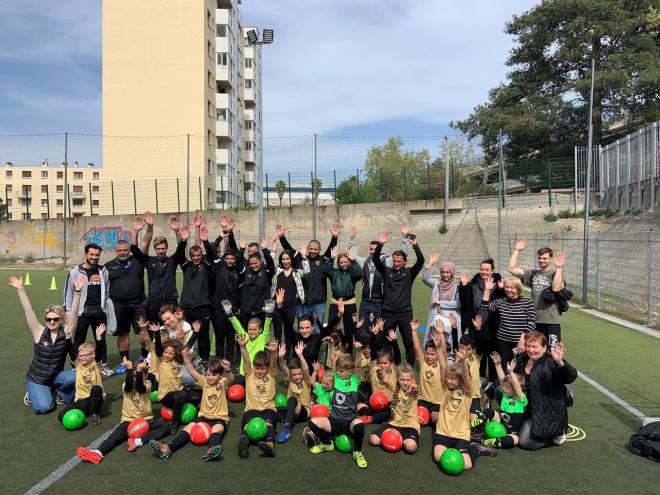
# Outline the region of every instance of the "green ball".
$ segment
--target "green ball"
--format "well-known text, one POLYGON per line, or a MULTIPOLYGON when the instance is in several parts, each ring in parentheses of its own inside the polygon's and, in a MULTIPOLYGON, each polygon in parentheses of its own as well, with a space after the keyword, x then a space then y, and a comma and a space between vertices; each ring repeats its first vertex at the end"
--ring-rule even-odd
POLYGON ((342 434, 335 437, 334 441, 336 449, 340 452, 344 453, 348 453, 352 452, 354 443, 352 438, 345 434, 342 434))
POLYGON ((79 409, 73 409, 66 412, 62 418, 62 424, 65 429, 71 431, 77 430, 83 427, 85 420, 85 416, 84 412, 79 409))
POLYGON ((190 403, 186 403, 182 408, 180 417, 183 424, 187 424, 194 420, 197 416, 197 409, 194 405, 190 403))
POLYGON ((152 404, 156 404, 159 403, 158 395, 158 391, 152 391, 150 394, 150 400, 152 404))
POLYGON ((256 417, 251 419, 248 423, 245 428, 245 432, 250 440, 255 441, 259 441, 266 436, 268 427, 266 421, 260 417, 256 417))
POLYGON ((486 424, 485 429, 485 434, 486 438, 490 439, 495 438, 500 438, 507 435, 506 427, 501 423, 496 421, 491 421, 486 424))
POLYGON ((287 402, 288 400, 285 394, 280 393, 276 395, 274 400, 276 408, 283 408, 287 407, 287 402))
POLYGON ((440 459, 440 464, 441 468, 446 474, 453 475, 459 475, 463 471, 465 466, 465 462, 462 454, 456 449, 451 448, 444 451, 440 459))

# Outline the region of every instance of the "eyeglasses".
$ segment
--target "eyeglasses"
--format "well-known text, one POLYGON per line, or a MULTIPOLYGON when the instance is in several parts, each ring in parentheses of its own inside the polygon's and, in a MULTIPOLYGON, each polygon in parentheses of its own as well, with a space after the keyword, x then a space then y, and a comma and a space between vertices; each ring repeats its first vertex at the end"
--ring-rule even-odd
POLYGON ((61 320, 61 318, 60 317, 56 317, 52 318, 47 317, 46 316, 45 321, 49 323, 52 322, 60 322, 61 320))

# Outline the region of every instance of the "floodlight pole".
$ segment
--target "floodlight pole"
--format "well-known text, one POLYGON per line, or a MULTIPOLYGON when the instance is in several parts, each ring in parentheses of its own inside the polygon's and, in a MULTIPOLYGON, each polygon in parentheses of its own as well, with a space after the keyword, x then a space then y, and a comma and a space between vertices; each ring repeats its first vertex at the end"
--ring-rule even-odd
POLYGON ((582 290, 582 303, 587 303, 588 285, 588 269, 589 239, 590 192, 592 164, 593 154, 592 150, 593 144, 593 103, 595 72, 595 58, 592 57, 591 84, 590 95, 588 139, 587 161, 587 165, 585 185, 585 202, 584 213, 583 236, 583 257, 582 290))

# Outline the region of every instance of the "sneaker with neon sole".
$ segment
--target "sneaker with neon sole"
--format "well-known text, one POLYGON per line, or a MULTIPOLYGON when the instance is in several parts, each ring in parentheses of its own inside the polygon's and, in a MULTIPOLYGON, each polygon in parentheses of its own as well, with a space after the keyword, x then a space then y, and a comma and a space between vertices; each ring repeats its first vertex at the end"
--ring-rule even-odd
POLYGON ((331 452, 335 450, 334 448, 334 444, 333 443, 327 444, 325 444, 321 442, 315 445, 310 448, 310 452, 313 454, 318 454, 324 452, 331 452))
POLYGON ((363 469, 367 467, 367 462, 364 456, 361 451, 354 451, 352 455, 353 459, 360 468, 363 469))

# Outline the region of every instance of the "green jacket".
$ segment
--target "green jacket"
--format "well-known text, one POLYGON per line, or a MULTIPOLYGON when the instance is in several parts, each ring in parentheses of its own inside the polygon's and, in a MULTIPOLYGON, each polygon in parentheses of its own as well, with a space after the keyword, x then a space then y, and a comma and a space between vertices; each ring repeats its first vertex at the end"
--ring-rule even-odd
MULTIPOLYGON (((265 349, 265 345, 270 341, 270 331, 272 316, 267 316, 265 322, 263 331, 253 340, 250 339, 246 331, 239 320, 234 314, 229 319, 237 334, 246 336, 247 338, 246 348, 248 352, 251 365, 253 362, 254 356, 256 353, 265 349)), ((239 374, 244 375, 244 365, 242 357, 241 360, 239 374)))
POLYGON ((326 260, 323 270, 325 274, 331 282, 331 286, 332 298, 337 299, 341 298, 348 299, 355 296, 355 284, 363 278, 362 270, 356 261, 352 261, 348 270, 346 271, 334 266, 334 260, 326 260))

